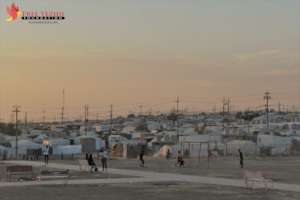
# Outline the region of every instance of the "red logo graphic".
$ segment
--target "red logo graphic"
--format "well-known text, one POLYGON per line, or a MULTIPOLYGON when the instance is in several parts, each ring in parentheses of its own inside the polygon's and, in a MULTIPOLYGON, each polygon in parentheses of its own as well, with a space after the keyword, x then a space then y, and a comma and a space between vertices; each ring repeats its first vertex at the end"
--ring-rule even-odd
POLYGON ((21 16, 21 10, 20 12, 18 5, 17 7, 15 3, 12 3, 11 6, 7 6, 7 10, 8 18, 5 20, 9 22, 14 21, 20 16, 21 16))

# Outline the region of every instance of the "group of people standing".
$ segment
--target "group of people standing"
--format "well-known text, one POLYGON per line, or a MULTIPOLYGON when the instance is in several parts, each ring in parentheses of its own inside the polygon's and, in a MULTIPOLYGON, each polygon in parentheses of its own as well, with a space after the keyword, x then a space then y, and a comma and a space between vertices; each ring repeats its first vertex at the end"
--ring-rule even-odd
MULTIPOLYGON (((107 171, 107 162, 109 157, 107 149, 104 149, 104 148, 100 150, 99 155, 101 161, 102 167, 102 171, 107 171)), ((98 168, 94 160, 93 155, 94 154, 90 154, 86 153, 86 160, 87 160, 90 167, 91 167, 91 171, 98 171, 98 168)), ((178 151, 176 157, 177 163, 176 161, 175 166, 177 166, 181 168, 184 167, 185 162, 184 161, 181 151, 178 151)), ((142 148, 139 155, 140 165, 140 167, 145 167, 145 163, 144 156, 145 152, 144 148, 142 148)), ((50 146, 49 148, 48 144, 44 150, 44 161, 47 166, 49 160, 49 156, 50 146)), ((240 167, 243 168, 244 166, 244 157, 242 152, 239 148, 238 150, 240 163, 240 167)), ((169 148, 166 153, 166 158, 168 161, 171 157, 171 153, 169 148)))
MULTIPOLYGON (((183 156, 181 152, 182 151, 178 151, 177 156, 176 155, 177 163, 176 161, 175 166, 184 167, 184 163, 183 156)), ((145 167, 145 162, 144 158, 145 150, 142 148, 139 155, 140 165, 140 167, 145 167)), ((166 153, 166 158, 168 161, 171 157, 171 153, 169 148, 166 153)))
MULTIPOLYGON (((102 171, 107 171, 107 161, 109 157, 108 152, 106 149, 101 149, 99 153, 99 156, 101 161, 102 167, 102 171)), ((98 168, 94 160, 93 155, 94 154, 90 154, 86 153, 86 159, 88 163, 91 168, 91 171, 98 171, 98 168)), ((44 160, 45 164, 48 165, 49 159, 50 148, 49 145, 46 145, 45 149, 43 150, 44 160)))
MULTIPOLYGON (((179 150, 177 153, 176 157, 177 163, 176 161, 175 166, 182 168, 184 167, 185 161, 184 161, 182 152, 179 150)), ((240 150, 242 149, 238 149, 239 158, 240 162, 240 168, 243 169, 244 167, 244 156, 242 151, 240 150)), ((140 164, 141 167, 144 167, 145 165, 145 161, 143 157, 144 157, 144 149, 142 149, 139 156, 140 164)), ((171 154, 170 149, 167 149, 166 155, 166 159, 169 161, 171 157, 171 154)), ((210 154, 210 152, 208 156, 212 156, 210 154)))
MULTIPOLYGON (((109 157, 108 152, 106 149, 101 149, 99 153, 99 156, 101 161, 102 167, 102 171, 107 171, 107 162, 109 157)), ((90 167, 91 167, 91 171, 98 171, 98 168, 94 160, 93 155, 94 154, 90 154, 86 153, 86 160, 87 160, 90 167)))

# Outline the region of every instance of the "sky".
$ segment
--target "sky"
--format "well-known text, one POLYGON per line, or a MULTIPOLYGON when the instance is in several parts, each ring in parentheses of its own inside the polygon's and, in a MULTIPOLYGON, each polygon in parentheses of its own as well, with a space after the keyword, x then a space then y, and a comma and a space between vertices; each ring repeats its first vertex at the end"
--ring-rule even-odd
POLYGON ((33 121, 41 118, 43 109, 47 113, 47 117, 53 119, 57 118, 62 104, 62 90, 65 89, 65 104, 67 118, 83 116, 83 105, 89 104, 91 116, 99 113, 101 117, 107 116, 110 104, 114 105, 116 115, 130 112, 167 111, 174 106, 178 95, 180 99, 180 108, 190 111, 211 111, 213 107, 221 109, 223 96, 230 97, 233 110, 256 107, 264 105, 263 97, 264 91, 270 91, 272 97, 271 104, 275 106, 280 102, 286 105, 300 107, 300 0, 253 0, 249 1, 231 0, 222 1, 216 0, 93 0, 86 1, 79 0, 0 0, 0 120, 11 120, 12 105, 21 105, 21 112, 28 112, 33 121), (31 24, 21 20, 9 23, 5 21, 7 17, 6 6, 15 2, 22 10, 55 10, 64 11, 66 19, 58 24, 31 24))

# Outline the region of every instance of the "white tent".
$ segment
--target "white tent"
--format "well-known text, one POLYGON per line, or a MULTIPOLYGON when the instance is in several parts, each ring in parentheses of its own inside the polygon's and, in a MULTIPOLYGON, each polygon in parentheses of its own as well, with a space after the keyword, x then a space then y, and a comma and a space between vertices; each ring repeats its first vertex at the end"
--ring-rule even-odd
MULTIPOLYGON (((43 145, 41 144, 34 143, 29 140, 19 140, 18 143, 18 154, 25 155, 27 154, 27 149, 38 149, 42 148, 43 145)), ((14 141, 11 142, 12 146, 12 150, 13 149, 17 146, 16 145, 15 141, 14 141)))
POLYGON ((79 145, 60 145, 53 147, 53 155, 70 155, 81 154, 81 147, 83 146, 79 145))
POLYGON ((41 143, 42 144, 44 140, 48 138, 48 136, 43 134, 39 135, 34 139, 34 142, 39 143, 41 143))
POLYGON ((7 156, 8 150, 9 149, 5 147, 0 145, 0 157, 4 155, 5 153, 7 156))
POLYGON ((257 141, 258 147, 271 147, 272 149, 271 153, 272 155, 285 154, 289 153, 290 148, 292 143, 292 137, 284 137, 272 135, 258 135, 257 141))
POLYGON ((169 150, 171 154, 172 152, 172 147, 169 145, 163 145, 165 146, 161 147, 159 151, 155 154, 154 153, 154 157, 166 157, 168 149, 169 150))
POLYGON ((256 144, 254 142, 247 140, 235 140, 228 142, 225 146, 226 155, 227 154, 236 154, 238 153, 238 149, 242 149, 240 150, 245 154, 254 154, 256 150, 256 144))
POLYGON ((50 146, 63 145, 69 145, 70 143, 70 141, 66 139, 60 138, 57 138, 53 139, 49 139, 48 141, 50 146))
POLYGON ((184 136, 180 136, 180 142, 195 142, 193 143, 202 142, 211 142, 209 143, 217 142, 221 142, 222 137, 220 136, 222 135, 210 135, 204 134, 206 135, 194 135, 184 136))

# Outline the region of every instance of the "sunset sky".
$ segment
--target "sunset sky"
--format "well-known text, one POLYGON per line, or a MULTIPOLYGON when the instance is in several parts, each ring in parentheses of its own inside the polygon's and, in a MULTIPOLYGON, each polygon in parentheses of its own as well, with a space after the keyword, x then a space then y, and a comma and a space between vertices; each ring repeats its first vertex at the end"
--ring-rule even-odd
POLYGON ((41 111, 45 110, 48 118, 58 117, 58 112, 61 105, 63 87, 66 92, 66 111, 68 117, 81 116, 83 104, 89 104, 92 115, 99 111, 101 117, 106 117, 109 104, 114 104, 117 114, 140 110, 138 105, 143 105, 144 111, 170 110, 177 96, 182 100, 181 107, 190 110, 203 110, 210 111, 214 105, 220 109, 223 96, 231 97, 234 109, 253 107, 263 105, 263 93, 267 90, 271 92, 272 97, 271 104, 283 103, 290 106, 294 105, 300 107, 300 0, 254 0, 248 1, 232 0, 90 0, 0 0, 0 120, 10 120, 12 105, 19 104, 22 111, 27 111, 33 120, 41 118, 41 111), (15 1, 21 10, 57 10, 65 12, 66 20, 57 24, 30 24, 20 19, 10 23, 6 22, 6 6, 15 1))

